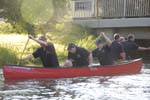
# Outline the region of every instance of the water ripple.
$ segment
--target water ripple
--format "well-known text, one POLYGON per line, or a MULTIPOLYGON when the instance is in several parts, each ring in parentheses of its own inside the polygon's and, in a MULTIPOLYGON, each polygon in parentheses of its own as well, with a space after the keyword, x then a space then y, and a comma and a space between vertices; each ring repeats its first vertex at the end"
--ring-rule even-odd
POLYGON ((106 77, 101 77, 97 76, 93 77, 85 77, 79 78, 81 77, 73 78, 56 79, 54 80, 50 79, 26 80, 22 80, 0 81, 0 99, 5 100, 150 100, 150 69, 144 68, 146 69, 142 69, 141 74, 129 75, 122 76, 106 77))

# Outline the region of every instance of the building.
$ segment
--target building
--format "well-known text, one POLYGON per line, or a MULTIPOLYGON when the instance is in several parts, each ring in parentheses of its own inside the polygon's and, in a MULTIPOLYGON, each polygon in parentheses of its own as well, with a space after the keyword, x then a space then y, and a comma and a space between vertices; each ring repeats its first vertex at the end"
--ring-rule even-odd
POLYGON ((135 35, 137 39, 146 40, 150 40, 150 0, 73 0, 72 3, 72 11, 73 23, 82 25, 83 26, 93 29, 95 33, 98 33, 103 31, 112 36, 115 33, 119 33, 124 36, 126 36, 130 33, 135 34, 135 35))

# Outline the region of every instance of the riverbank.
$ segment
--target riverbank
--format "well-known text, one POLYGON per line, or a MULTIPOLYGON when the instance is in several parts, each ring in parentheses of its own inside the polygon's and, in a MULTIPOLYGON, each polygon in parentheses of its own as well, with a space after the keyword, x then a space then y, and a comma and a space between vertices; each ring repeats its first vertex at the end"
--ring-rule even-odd
MULTIPOLYGON (((0 67, 1 67, 5 64, 16 64, 18 63, 18 59, 20 59, 20 57, 23 53, 23 57, 28 56, 26 55, 32 54, 35 49, 39 47, 39 45, 35 42, 31 40, 30 39, 26 47, 24 53, 23 51, 26 43, 28 39, 28 35, 12 34, 5 35, 1 34, 0 35, 0 54, 1 52, 0 59, 0 67)), ((54 43, 55 48, 57 48, 56 51, 58 55, 60 61, 61 63, 63 59, 64 59, 67 54, 66 47, 65 45, 57 44, 59 43, 54 43)), ((42 65, 40 60, 38 59, 33 59, 29 61, 24 61, 24 62, 20 64, 24 65, 32 65, 34 64, 40 66, 42 65)))
MULTIPOLYGON (((23 51, 26 43, 28 39, 28 35, 18 34, 0 34, 0 54, 1 52, 0 59, 0 67, 1 67, 6 64, 16 64, 18 63, 18 59, 20 59, 20 57, 23 53, 23 57, 29 55, 27 54, 32 54, 35 49, 39 47, 39 44, 31 40, 29 40, 29 41, 24 52, 23 51)), ((67 45, 70 41, 66 39, 67 40, 63 40, 51 39, 54 37, 50 35, 52 34, 48 34, 51 36, 47 36, 48 40, 48 42, 53 42, 53 43, 55 47, 56 51, 60 64, 62 64, 67 57, 67 45), (63 43, 63 41, 66 41, 66 43, 63 43)), ((84 47, 90 51, 93 50, 94 47, 95 49, 95 45, 93 45, 95 41, 95 38, 91 35, 85 35, 80 39, 81 38, 75 39, 73 40, 78 42, 73 42, 75 43, 79 46, 84 47)), ((42 64, 40 60, 41 59, 34 59, 26 61, 20 64, 22 65, 31 65, 36 64, 33 66, 41 66, 42 64)), ((76 36, 72 36, 72 38, 74 37, 76 36)), ((39 37, 38 35, 37 37, 39 37)))

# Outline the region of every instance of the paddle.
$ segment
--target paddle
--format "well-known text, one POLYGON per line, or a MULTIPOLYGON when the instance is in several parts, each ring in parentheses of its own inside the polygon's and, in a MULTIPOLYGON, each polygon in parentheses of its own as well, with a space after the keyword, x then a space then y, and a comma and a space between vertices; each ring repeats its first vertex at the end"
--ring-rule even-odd
MULTIPOLYGON (((28 44, 30 39, 28 38, 24 48, 22 53, 20 57, 21 60, 22 58, 22 57, 26 48, 28 44)), ((20 65, 20 59, 17 64, 18 65, 20 65)))
MULTIPOLYGON (((26 23, 26 25, 27 25, 25 29, 27 30, 28 34, 28 35, 33 34, 34 34, 34 25, 30 24, 31 23, 26 23)), ((22 57, 26 48, 28 44, 30 39, 29 40, 29 36, 27 40, 27 41, 24 47, 22 54, 21 53, 20 59, 23 59, 22 58, 22 57)), ((18 66, 20 64, 20 60, 19 60, 17 64, 18 66)))

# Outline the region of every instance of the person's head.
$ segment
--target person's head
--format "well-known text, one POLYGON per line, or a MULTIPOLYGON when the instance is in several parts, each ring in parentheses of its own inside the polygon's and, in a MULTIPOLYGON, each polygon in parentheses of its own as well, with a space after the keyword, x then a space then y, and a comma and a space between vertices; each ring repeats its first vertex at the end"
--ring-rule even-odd
POLYGON ((119 40, 120 39, 120 35, 116 33, 115 33, 113 37, 114 37, 114 40, 119 40))
POLYGON ((101 48, 103 45, 102 41, 99 39, 97 39, 95 43, 96 43, 97 48, 101 48))
POLYGON ((133 41, 135 40, 135 36, 133 34, 129 34, 127 38, 128 40, 133 41))
POLYGON ((68 46, 67 51, 68 49, 68 52, 72 53, 76 53, 76 48, 77 46, 73 43, 69 43, 68 46))
POLYGON ((46 42, 47 40, 46 36, 43 35, 39 37, 40 38, 38 39, 46 42))
MULTIPOLYGON (((43 35, 38 38, 38 39, 42 41, 47 42, 47 40, 46 36, 43 35)), ((44 45, 40 45, 43 47, 44 47, 44 45)))

